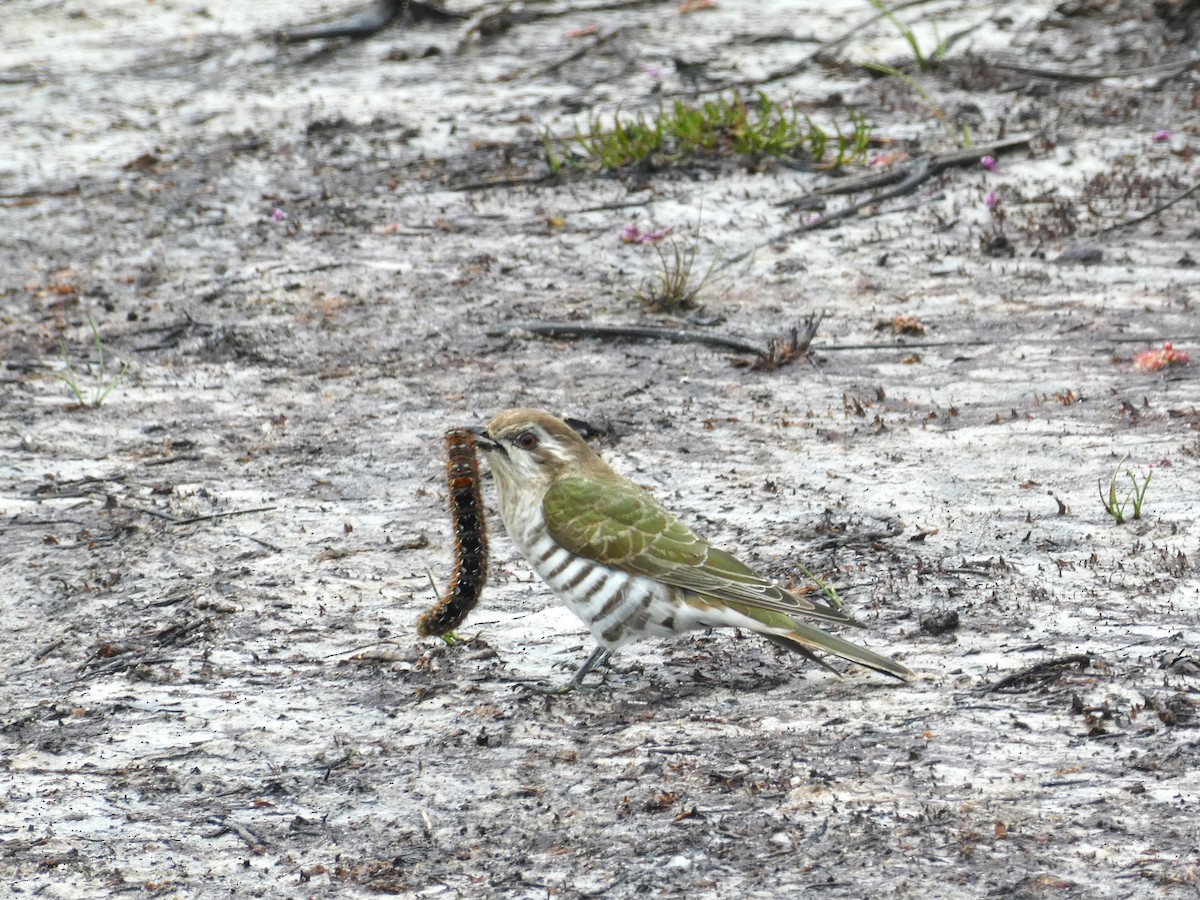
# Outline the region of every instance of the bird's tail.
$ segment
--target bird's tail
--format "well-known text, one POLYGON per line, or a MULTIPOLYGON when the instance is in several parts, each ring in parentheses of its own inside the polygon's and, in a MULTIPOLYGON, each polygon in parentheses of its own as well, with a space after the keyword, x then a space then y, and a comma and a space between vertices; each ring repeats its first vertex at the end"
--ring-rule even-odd
MULTIPOLYGON (((750 629, 789 650, 800 654, 831 671, 838 671, 812 651, 822 651, 906 681, 916 677, 913 672, 900 663, 801 621, 796 617, 771 608, 738 600, 721 599, 717 602, 705 595, 684 594, 685 608, 695 612, 686 627, 736 627, 750 629)), ((851 619, 846 624, 860 624, 851 619)))
POLYGON ((806 624, 792 620, 792 629, 786 632, 762 633, 771 641, 791 651, 800 653, 807 658, 836 673, 835 669, 811 651, 820 650, 905 681, 911 681, 916 675, 901 663, 806 624))

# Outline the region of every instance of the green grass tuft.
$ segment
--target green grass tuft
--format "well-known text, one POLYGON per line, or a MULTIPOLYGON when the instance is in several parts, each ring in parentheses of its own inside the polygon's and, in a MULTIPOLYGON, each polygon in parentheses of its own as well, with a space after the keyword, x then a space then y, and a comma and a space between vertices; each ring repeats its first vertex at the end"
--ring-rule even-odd
POLYGON ((791 161, 803 157, 825 164, 827 151, 836 148, 831 167, 865 156, 872 129, 860 112, 849 110, 847 128, 835 124, 835 139, 807 116, 785 108, 760 91, 749 103, 733 95, 691 104, 678 100, 652 117, 642 113, 625 118, 618 111, 607 126, 599 116, 592 119, 567 142, 556 142, 549 134, 542 137, 547 163, 555 173, 564 166, 610 170, 642 162, 665 164, 696 156, 720 157, 724 156, 767 155, 791 161))

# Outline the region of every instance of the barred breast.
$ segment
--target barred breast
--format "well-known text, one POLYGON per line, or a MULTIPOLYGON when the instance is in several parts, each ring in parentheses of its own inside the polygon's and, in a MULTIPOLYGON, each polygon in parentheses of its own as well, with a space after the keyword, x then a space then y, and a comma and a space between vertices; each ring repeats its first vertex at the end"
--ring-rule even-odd
POLYGON ((597 641, 607 648, 614 649, 633 641, 651 636, 664 637, 677 633, 678 590, 648 578, 629 574, 572 553, 557 543, 538 521, 525 530, 519 539, 514 540, 533 568, 575 615, 589 627, 597 641))

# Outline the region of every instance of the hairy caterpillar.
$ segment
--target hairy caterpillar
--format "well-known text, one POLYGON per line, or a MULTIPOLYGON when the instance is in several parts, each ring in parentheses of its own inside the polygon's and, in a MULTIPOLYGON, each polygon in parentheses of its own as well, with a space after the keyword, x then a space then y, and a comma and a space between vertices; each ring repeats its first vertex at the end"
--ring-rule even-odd
POLYGON ((464 429, 453 429, 445 433, 446 465, 450 512, 455 534, 455 562, 450 584, 436 605, 419 617, 417 624, 418 633, 423 636, 443 635, 460 625, 477 603, 486 582, 488 549, 474 434, 464 429))

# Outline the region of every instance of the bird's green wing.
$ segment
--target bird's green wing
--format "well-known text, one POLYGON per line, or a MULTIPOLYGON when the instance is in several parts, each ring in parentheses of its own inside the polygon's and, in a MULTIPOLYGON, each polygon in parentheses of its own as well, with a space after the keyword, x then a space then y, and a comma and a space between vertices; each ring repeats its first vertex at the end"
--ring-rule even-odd
POLYGON ((735 603, 790 615, 800 615, 842 624, 859 624, 841 609, 792 594, 762 578, 732 556, 713 547, 664 509, 650 494, 623 478, 605 479, 574 477, 559 480, 544 496, 543 511, 548 533, 568 551, 623 571, 661 581, 725 603, 735 603))
POLYGON ((659 505, 647 492, 626 481, 574 477, 558 480, 543 498, 543 512, 548 533, 566 550, 617 569, 662 580, 667 572, 675 568, 689 568, 703 564, 708 552, 706 543, 659 505))

